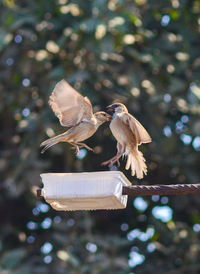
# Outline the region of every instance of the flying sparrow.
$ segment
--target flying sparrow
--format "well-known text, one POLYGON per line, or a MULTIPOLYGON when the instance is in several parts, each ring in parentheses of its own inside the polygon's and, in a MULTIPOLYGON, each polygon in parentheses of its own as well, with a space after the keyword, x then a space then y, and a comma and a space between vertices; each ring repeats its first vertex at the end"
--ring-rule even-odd
POLYGON ((102 165, 109 165, 110 168, 116 161, 119 165, 119 160, 123 155, 127 155, 126 169, 128 170, 131 166, 131 173, 133 177, 136 173, 136 178, 142 179, 144 175, 143 176, 143 172, 146 176, 147 171, 147 167, 142 152, 138 150, 138 146, 143 143, 147 143, 151 142, 151 138, 143 126, 132 115, 128 113, 126 106, 120 103, 116 103, 107 107, 107 112, 112 115, 112 119, 110 124, 110 128, 113 135, 117 141, 117 153, 114 157, 107 161, 102 163, 102 165))
POLYGON ((79 152, 79 148, 83 147, 89 150, 93 151, 93 149, 81 142, 92 136, 97 130, 100 125, 107 121, 111 121, 111 116, 103 111, 97 112, 93 114, 92 106, 90 100, 86 97, 84 97, 68 84, 65 80, 61 80, 61 81, 57 83, 49 99, 49 104, 55 114, 58 118, 62 126, 71 127, 67 131, 61 134, 42 142, 40 146, 44 147, 40 153, 44 153, 47 149, 56 144, 60 142, 67 142, 71 144, 75 149, 77 155, 79 152))

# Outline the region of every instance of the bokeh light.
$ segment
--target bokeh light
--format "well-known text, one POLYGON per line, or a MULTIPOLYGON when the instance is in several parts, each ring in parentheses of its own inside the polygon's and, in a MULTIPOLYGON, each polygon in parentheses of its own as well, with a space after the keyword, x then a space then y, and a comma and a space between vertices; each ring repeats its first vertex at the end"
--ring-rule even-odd
POLYGON ((195 137, 192 143, 193 148, 197 151, 200 151, 200 136, 196 136, 198 137, 195 137))
POLYGON ((140 211, 145 211, 147 209, 148 205, 146 201, 141 197, 136 197, 138 198, 135 198, 133 203, 134 207, 140 211))
POLYGON ((6 60, 6 64, 9 66, 12 66, 14 63, 14 59, 13 58, 9 58, 6 60))
POLYGON ((55 216, 54 219, 53 219, 56 224, 57 224, 61 223, 62 219, 60 216, 55 216))
POLYGON ((49 229, 51 227, 52 223, 52 222, 51 218, 48 217, 46 218, 42 221, 41 226, 43 229, 49 229))
POLYGON ((45 203, 41 202, 37 204, 37 208, 41 211, 40 212, 44 213, 48 212, 50 208, 49 205, 48 205, 45 203))
POLYGON ((191 136, 187 134, 181 134, 180 137, 181 141, 186 145, 189 145, 190 144, 192 140, 192 136, 191 136))
POLYGON ((22 42, 22 36, 20 35, 16 35, 14 39, 15 43, 19 44, 20 43, 22 42))
POLYGON ((153 208, 152 211, 153 216, 157 219, 159 219, 163 222, 167 222, 171 220, 172 220, 173 213, 172 209, 168 206, 157 206, 153 208))
POLYGON ((187 115, 182 115, 181 120, 182 123, 188 123, 189 119, 189 116, 187 115))
POLYGON ((35 216, 39 215, 40 211, 39 212, 38 208, 33 208, 32 212, 34 216, 35 214, 35 216))
POLYGON ((167 138, 168 136, 168 138, 172 136, 172 131, 170 126, 165 126, 163 129, 163 133, 167 138))
POLYGON ((27 108, 26 108, 22 110, 22 116, 24 117, 28 117, 30 114, 30 110, 27 108))
POLYGON ((123 225, 122 223, 120 227, 122 231, 127 231, 129 227, 130 226, 126 223, 123 223, 123 225))
POLYGON ((163 15, 161 21, 161 25, 165 27, 170 23, 170 16, 166 14, 167 15, 163 15))
POLYGON ((80 149, 78 155, 76 157, 81 160, 85 158, 87 154, 87 150, 83 148, 84 149, 80 149))
POLYGON ((53 249, 53 245, 49 242, 44 243, 41 247, 41 251, 43 254, 47 254, 51 252, 53 249))
POLYGON ((161 203, 162 204, 167 204, 169 200, 168 197, 165 196, 161 197, 161 201, 160 199, 161 203))
POLYGON ((164 101, 165 103, 169 103, 171 100, 171 95, 167 93, 164 95, 164 101))
POLYGON ((74 226, 75 222, 75 220, 71 218, 66 221, 66 222, 69 227, 70 227, 74 226))
POLYGON ((52 256, 48 255, 46 256, 45 256, 43 260, 44 260, 45 264, 50 264, 52 261, 52 256))
POLYGON ((86 248, 89 252, 94 253, 96 253, 97 249, 97 245, 93 243, 89 242, 86 244, 86 248))
POLYGON ((28 78, 24 78, 26 79, 23 79, 22 84, 24 87, 28 87, 30 84, 30 80, 28 78))
POLYGON ((193 230, 196 232, 200 232, 200 224, 194 224, 193 226, 193 230))
POLYGON ((155 244, 153 243, 149 243, 147 246, 147 251, 150 253, 154 252, 156 248, 155 244))
POLYGON ((36 222, 30 221, 27 223, 27 228, 30 230, 36 230, 38 228, 38 224, 36 222))
POLYGON ((31 244, 35 242, 35 237, 31 235, 27 237, 27 243, 31 244))
POLYGON ((133 251, 132 252, 131 251, 129 255, 130 257, 130 258, 128 262, 129 266, 132 268, 136 267, 137 265, 142 264, 145 260, 145 256, 140 254, 140 253, 133 251))
POLYGON ((153 203, 154 202, 158 202, 160 198, 160 196, 158 195, 153 195, 152 198, 153 203))

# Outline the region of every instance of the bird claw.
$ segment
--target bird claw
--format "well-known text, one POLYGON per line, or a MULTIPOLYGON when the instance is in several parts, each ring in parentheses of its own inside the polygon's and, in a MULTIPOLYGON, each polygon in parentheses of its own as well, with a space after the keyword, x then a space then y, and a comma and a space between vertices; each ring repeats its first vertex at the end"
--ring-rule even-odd
POLYGON ((88 150, 94 152, 94 149, 89 147, 86 148, 85 146, 85 148, 88 150))
POLYGON ((107 166, 110 168, 115 164, 112 162, 107 166))
POLYGON ((79 148, 84 148, 88 150, 89 151, 95 152, 94 151, 94 149, 90 147, 83 143, 79 143, 79 148))
POLYGON ((75 150, 75 155, 77 156, 79 153, 79 147, 72 147, 71 149, 75 150))
POLYGON ((110 168, 116 163, 114 162, 117 162, 118 167, 120 167, 120 163, 119 160, 115 160, 117 161, 108 161, 102 163, 101 165, 104 166, 108 165, 109 169, 110 168))
POLYGON ((101 165, 104 166, 108 165, 110 162, 110 160, 107 161, 103 162, 102 161, 101 165))
POLYGON ((102 163, 101 165, 104 166, 108 165, 108 167, 111 167, 117 162, 118 167, 120 167, 120 165, 119 158, 122 156, 118 157, 120 156, 116 156, 111 159, 102 163))
POLYGON ((77 156, 79 154, 80 148, 84 148, 88 150, 89 151, 95 152, 94 151, 94 149, 90 147, 83 143, 78 143, 77 145, 73 145, 71 149, 74 149, 75 151, 75 155, 77 156))

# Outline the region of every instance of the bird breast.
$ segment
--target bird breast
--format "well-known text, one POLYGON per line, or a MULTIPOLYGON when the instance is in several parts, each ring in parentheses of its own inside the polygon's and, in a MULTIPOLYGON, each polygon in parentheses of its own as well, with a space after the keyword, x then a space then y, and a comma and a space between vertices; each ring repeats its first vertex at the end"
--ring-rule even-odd
POLYGON ((110 128, 113 135, 116 139, 121 145, 130 146, 134 146, 135 144, 135 137, 132 132, 129 126, 123 122, 121 118, 120 119, 120 115, 124 115, 122 114, 118 114, 116 115, 115 115, 110 124, 110 128))
POLYGON ((81 142, 87 139, 93 135, 96 131, 96 127, 95 127, 94 123, 93 123, 89 121, 82 121, 80 124, 68 130, 68 141, 75 142, 81 142))

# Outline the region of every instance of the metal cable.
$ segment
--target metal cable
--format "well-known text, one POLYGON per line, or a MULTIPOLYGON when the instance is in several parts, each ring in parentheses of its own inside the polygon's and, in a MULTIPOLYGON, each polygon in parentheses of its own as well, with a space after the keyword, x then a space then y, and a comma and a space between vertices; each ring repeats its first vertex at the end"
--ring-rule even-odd
POLYGON ((200 184, 177 184, 175 185, 142 185, 124 186, 123 189, 123 195, 136 196, 165 195, 177 195, 196 194, 200 194, 200 184))

